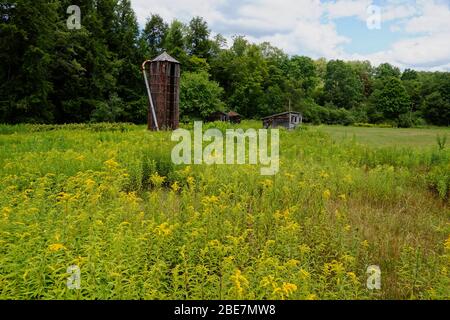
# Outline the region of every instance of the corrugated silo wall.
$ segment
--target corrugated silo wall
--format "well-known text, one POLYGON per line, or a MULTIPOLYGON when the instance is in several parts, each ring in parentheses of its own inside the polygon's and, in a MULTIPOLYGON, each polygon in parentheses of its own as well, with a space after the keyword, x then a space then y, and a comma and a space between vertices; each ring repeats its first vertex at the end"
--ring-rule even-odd
MULTIPOLYGON (((152 96, 159 128, 162 130, 169 130, 177 129, 179 126, 179 121, 180 69, 180 65, 178 64, 165 61, 155 61, 150 64, 150 74, 149 79, 152 96)), ((148 113, 150 129, 154 130, 155 126, 151 112, 148 113)))

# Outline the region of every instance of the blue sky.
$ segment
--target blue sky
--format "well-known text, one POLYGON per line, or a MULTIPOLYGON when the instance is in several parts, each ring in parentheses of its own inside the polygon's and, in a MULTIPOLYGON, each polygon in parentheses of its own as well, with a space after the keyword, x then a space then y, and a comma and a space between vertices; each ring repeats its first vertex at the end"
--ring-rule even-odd
POLYGON ((234 35, 244 35, 249 40, 256 43, 268 41, 290 54, 306 55, 315 58, 354 60, 369 60, 375 65, 384 62, 389 62, 403 68, 414 68, 420 70, 450 70, 450 0, 228 0, 131 0, 141 26, 151 13, 158 13, 169 22, 176 18, 186 23, 194 16, 202 16, 208 23, 212 31, 224 35, 230 44, 234 35))

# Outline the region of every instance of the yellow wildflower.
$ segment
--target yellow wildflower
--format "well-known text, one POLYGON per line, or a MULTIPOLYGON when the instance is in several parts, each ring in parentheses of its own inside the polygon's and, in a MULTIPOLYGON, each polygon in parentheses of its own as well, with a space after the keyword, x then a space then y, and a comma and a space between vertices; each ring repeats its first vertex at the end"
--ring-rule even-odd
POLYGON ((208 206, 206 205, 213 204, 217 204, 219 202, 219 198, 213 195, 209 197, 207 196, 203 197, 202 201, 203 205, 208 206))
POLYGON ((302 268, 300 271, 300 278, 303 280, 309 279, 310 277, 310 273, 302 268))
POLYGON ((311 249, 308 245, 303 244, 299 246, 300 253, 303 255, 304 254, 310 253, 311 249))
POLYGON ((60 243, 55 243, 57 244, 53 244, 48 247, 49 251, 52 252, 56 252, 60 250, 63 250, 67 249, 64 245, 60 243))
POLYGON ((289 173, 285 173, 285 176, 289 179, 291 179, 295 178, 295 175, 289 173))
POLYGON ((151 175, 150 180, 155 187, 160 187, 164 182, 166 178, 163 176, 161 176, 157 173, 155 173, 151 175))
POLYGON ((269 179, 266 179, 260 183, 264 186, 263 187, 267 188, 271 188, 273 185, 273 181, 269 179))
POLYGON ((351 184, 353 181, 353 179, 351 175, 346 175, 343 180, 345 182, 348 184, 351 184))
POLYGON ((368 240, 364 240, 361 244, 363 247, 368 248, 369 247, 369 243, 368 240))
POLYGON ((176 193, 177 192, 180 190, 180 187, 177 181, 176 181, 171 185, 171 189, 174 190, 172 191, 176 193))
POLYGON ((279 211, 281 210, 277 210, 274 214, 275 219, 280 220, 285 220, 289 219, 290 214, 290 210, 288 209, 287 209, 282 212, 279 211))
POLYGON ((174 226, 172 226, 168 223, 166 222, 158 226, 155 230, 156 233, 160 236, 168 236, 173 233, 174 226))
POLYGON ((292 260, 287 261, 286 265, 289 267, 295 267, 301 262, 299 261, 294 259, 290 259, 292 260))
POLYGON ((12 209, 8 207, 4 207, 2 210, 2 213, 5 219, 6 219, 10 216, 9 215, 12 211, 12 209))
POLYGON ((283 283, 282 288, 284 292, 288 297, 298 289, 296 285, 291 283, 283 283))
POLYGON ((323 271, 324 275, 329 276, 333 274, 339 275, 344 273, 345 269, 342 263, 335 260, 334 260, 330 263, 325 263, 323 269, 323 271))
POLYGON ((446 250, 450 250, 450 234, 449 236, 445 243, 445 248, 446 250))
POLYGON ((326 189, 323 193, 323 198, 326 200, 330 199, 331 195, 331 191, 327 189, 327 191, 326 189))
POLYGON ((243 294, 245 289, 246 288, 250 285, 249 284, 248 280, 244 277, 239 269, 236 269, 236 270, 233 276, 231 276, 231 280, 232 280, 234 284, 234 288, 235 288, 237 293, 239 297, 242 297, 243 294))
POLYGON ((183 171, 186 175, 190 173, 192 170, 190 169, 193 169, 189 166, 186 166, 184 170, 183 171))
POLYGON ((130 222, 126 221, 125 221, 121 223, 120 226, 121 227, 130 225, 130 222))
POLYGON ((89 178, 85 181, 85 182, 87 186, 89 189, 93 187, 94 186, 96 182, 93 180, 89 178))
POLYGON ((359 283, 358 279, 355 273, 353 272, 347 272, 347 275, 350 279, 354 285, 358 285, 359 283))
POLYGON ((320 176, 321 178, 328 179, 330 177, 329 174, 324 171, 321 171, 320 176))
POLYGON ((190 187, 194 187, 195 185, 195 181, 194 177, 188 177, 187 180, 187 182, 190 187))
POLYGON ((57 195, 57 199, 60 201, 63 201, 71 199, 70 198, 70 194, 65 192, 61 192, 57 195))
POLYGON ((260 283, 261 286, 264 287, 272 286, 272 287, 274 290, 277 286, 274 278, 271 274, 270 276, 264 277, 263 278, 260 283))
POLYGON ((104 162, 104 164, 110 169, 114 169, 118 167, 119 167, 119 163, 114 160, 115 159, 111 159, 104 162))

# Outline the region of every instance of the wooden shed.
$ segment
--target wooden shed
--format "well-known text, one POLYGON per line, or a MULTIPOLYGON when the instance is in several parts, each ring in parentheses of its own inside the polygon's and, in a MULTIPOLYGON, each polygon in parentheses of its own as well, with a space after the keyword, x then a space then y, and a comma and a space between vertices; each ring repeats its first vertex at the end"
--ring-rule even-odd
POLYGON ((292 130, 296 128, 303 123, 303 119, 302 114, 298 112, 285 112, 266 117, 262 119, 264 128, 266 129, 271 128, 284 127, 287 129, 292 130))
POLYGON ((152 60, 144 62, 143 69, 147 87, 149 91, 149 100, 151 99, 148 111, 148 130, 176 130, 179 126, 179 120, 180 114, 179 107, 180 85, 180 63, 172 57, 166 51, 164 53, 152 60), (156 122, 154 118, 156 116, 156 122))
POLYGON ((241 122, 241 115, 240 115, 237 113, 233 111, 232 111, 227 114, 228 116, 228 121, 230 121, 232 123, 236 124, 240 124, 241 122))
POLYGON ((217 111, 213 113, 207 118, 207 121, 211 122, 220 121, 225 122, 229 121, 229 118, 227 113, 221 111, 217 111))
POLYGON ((220 111, 216 111, 207 118, 207 121, 212 122, 216 121, 229 122, 237 124, 241 123, 241 116, 237 113, 232 111, 227 113, 225 112, 220 111))

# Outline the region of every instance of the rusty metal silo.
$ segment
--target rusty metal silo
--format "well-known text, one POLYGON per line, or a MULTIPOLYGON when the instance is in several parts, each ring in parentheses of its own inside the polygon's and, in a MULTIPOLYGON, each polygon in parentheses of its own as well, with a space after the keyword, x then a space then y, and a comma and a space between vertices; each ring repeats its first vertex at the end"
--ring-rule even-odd
POLYGON ((144 76, 149 96, 148 125, 148 130, 176 130, 179 126, 179 105, 180 83, 180 63, 165 52, 153 60, 144 62, 143 66, 144 76))

